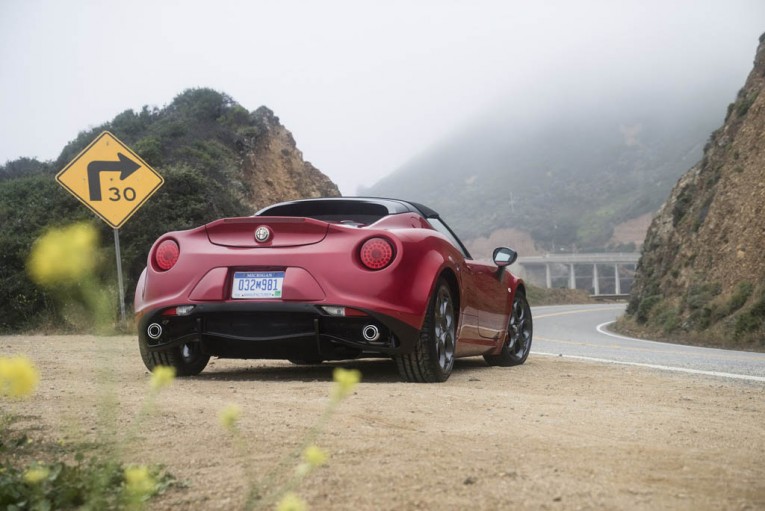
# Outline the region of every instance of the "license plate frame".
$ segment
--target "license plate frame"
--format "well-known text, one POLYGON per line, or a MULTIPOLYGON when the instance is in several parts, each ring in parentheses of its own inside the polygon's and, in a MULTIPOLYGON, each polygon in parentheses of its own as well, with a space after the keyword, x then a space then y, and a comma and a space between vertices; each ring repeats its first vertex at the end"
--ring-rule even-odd
POLYGON ((235 271, 232 280, 231 295, 232 299, 281 299, 285 274, 285 271, 235 271))

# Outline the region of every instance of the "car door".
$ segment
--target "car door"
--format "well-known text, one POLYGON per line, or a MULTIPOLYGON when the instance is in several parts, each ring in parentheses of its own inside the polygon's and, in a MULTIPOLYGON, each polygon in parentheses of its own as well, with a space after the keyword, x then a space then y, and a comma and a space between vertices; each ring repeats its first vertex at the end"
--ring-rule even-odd
POLYGON ((478 320, 478 332, 481 338, 496 340, 501 337, 505 329, 504 319, 505 320, 507 305, 507 287, 504 277, 504 271, 492 263, 488 262, 471 260, 466 262, 466 274, 463 276, 464 280, 470 280, 471 284, 467 286, 470 290, 470 303, 475 309, 478 320))
POLYGON ((488 347, 494 346, 504 330, 504 319, 506 304, 502 297, 506 295, 503 273, 494 263, 473 260, 465 247, 456 235, 440 217, 432 217, 427 219, 434 229, 444 234, 463 255, 465 259, 460 268, 463 299, 462 307, 463 311, 460 338, 461 342, 473 346, 461 346, 459 350, 462 355, 485 352, 488 347))

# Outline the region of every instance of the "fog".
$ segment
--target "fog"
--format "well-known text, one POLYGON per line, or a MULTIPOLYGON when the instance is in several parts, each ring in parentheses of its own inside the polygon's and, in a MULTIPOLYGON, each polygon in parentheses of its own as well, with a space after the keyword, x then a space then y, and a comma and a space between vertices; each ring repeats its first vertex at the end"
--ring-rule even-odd
POLYGON ((187 87, 211 87, 228 94, 251 111, 264 104, 272 109, 294 136, 305 157, 334 180, 345 194, 355 193, 359 186, 372 184, 473 122, 510 116, 530 120, 574 104, 596 115, 602 97, 652 94, 671 105, 675 98, 698 102, 700 108, 719 108, 721 116, 750 71, 758 36, 765 30, 765 4, 762 0, 596 1, 320 1, 133 1, 129 2, 4 0, 0 5, 0 162, 24 156, 52 160, 78 132, 107 121, 126 109, 166 104, 187 87))

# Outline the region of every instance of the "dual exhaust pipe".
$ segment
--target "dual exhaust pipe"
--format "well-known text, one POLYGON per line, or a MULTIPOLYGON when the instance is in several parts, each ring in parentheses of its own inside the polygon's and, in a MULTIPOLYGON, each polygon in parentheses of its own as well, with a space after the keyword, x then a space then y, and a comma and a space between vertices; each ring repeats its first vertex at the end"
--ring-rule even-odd
POLYGON ((158 339, 162 334, 163 328, 157 323, 151 323, 147 329, 147 333, 148 337, 154 340, 158 339))
POLYGON ((378 326, 371 324, 369 324, 364 326, 362 330, 362 334, 365 340, 369 342, 373 342, 378 340, 380 336, 380 332, 378 326))
MULTIPOLYGON (((378 327, 373 324, 366 324, 362 330, 362 337, 368 342, 374 342, 380 339, 380 332, 378 327)), ((161 337, 163 330, 161 325, 157 323, 151 323, 147 329, 147 334, 150 339, 155 340, 161 337)))

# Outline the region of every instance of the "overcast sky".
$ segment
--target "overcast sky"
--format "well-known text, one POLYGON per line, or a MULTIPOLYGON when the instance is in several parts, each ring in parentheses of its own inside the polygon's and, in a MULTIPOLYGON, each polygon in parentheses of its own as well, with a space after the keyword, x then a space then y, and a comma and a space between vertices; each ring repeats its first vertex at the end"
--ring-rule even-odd
POLYGON ((337 183, 344 194, 354 194, 359 185, 370 185, 449 134, 492 110, 493 105, 555 102, 557 92, 574 87, 584 93, 629 86, 690 92, 715 80, 730 88, 730 102, 750 71, 758 36, 765 31, 765 0, 450 1, 446 0, 191 1, 135 0, 60 1, 0 0, 0 163, 23 156, 53 159, 78 132, 105 122, 126 109, 140 109, 143 105, 164 106, 185 88, 206 86, 225 92, 251 111, 266 104, 293 134, 305 157, 337 183))

